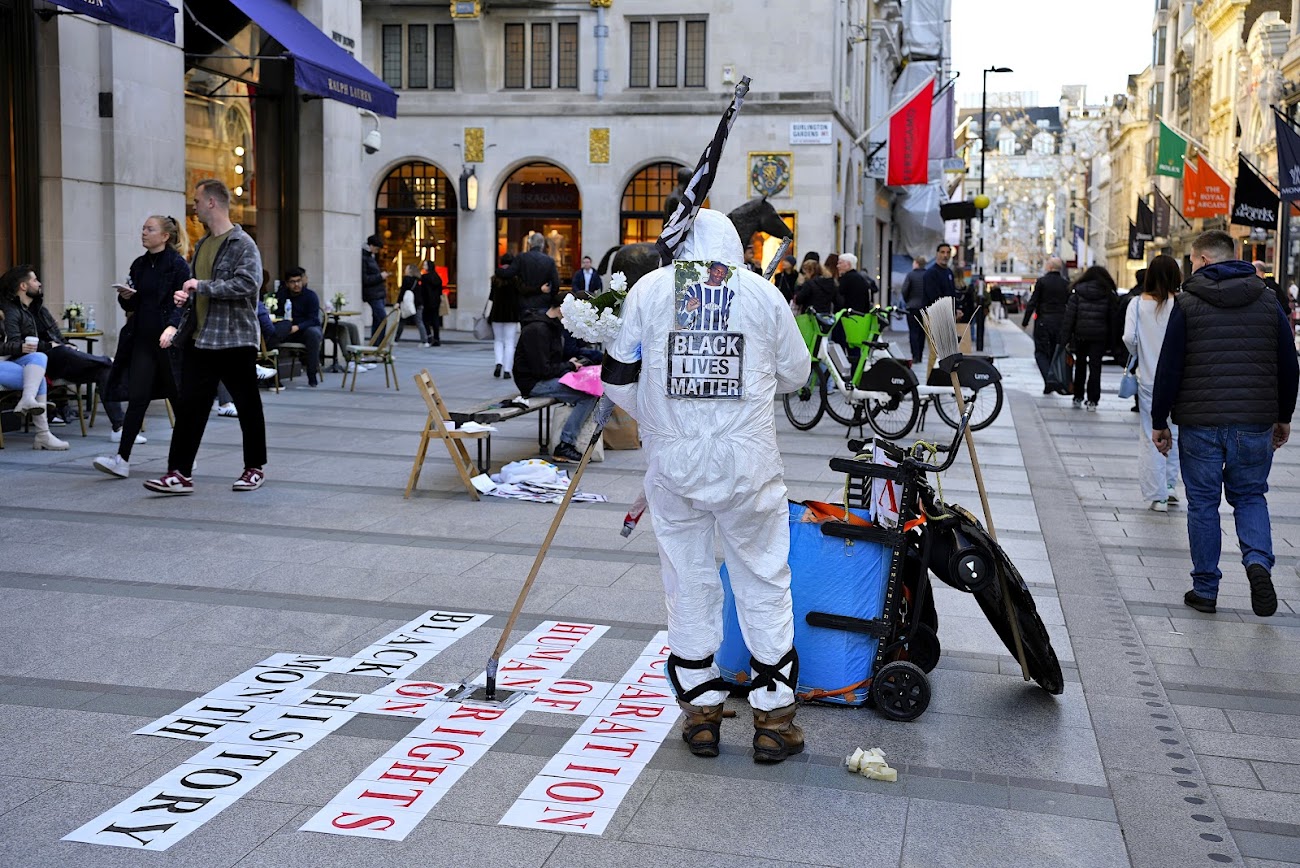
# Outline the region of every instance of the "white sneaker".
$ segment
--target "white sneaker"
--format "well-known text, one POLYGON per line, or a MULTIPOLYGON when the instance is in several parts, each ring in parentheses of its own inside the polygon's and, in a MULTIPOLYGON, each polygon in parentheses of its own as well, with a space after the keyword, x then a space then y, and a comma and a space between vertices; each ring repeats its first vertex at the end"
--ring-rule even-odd
POLYGON ((1085 404, 1087 412, 1096 412, 1098 404, 1095 402, 1090 401, 1085 404))
POLYGON ((93 462, 94 468, 104 473, 122 478, 129 478, 130 466, 128 461, 122 459, 120 455, 115 454, 111 456, 103 456, 95 458, 93 462))
POLYGON ((1165 500, 1159 500, 1155 501, 1152 501, 1149 506, 1149 510, 1163 513, 1168 512, 1168 506, 1165 500))
POLYGON ((238 417, 238 413, 237 409, 233 403, 226 403, 218 406, 217 411, 217 416, 236 418, 238 417))
MULTIPOLYGON (((120 429, 110 433, 110 442, 115 443, 120 443, 122 436, 120 429)), ((137 434, 134 441, 134 445, 142 445, 147 443, 147 438, 141 434, 137 434)))
POLYGON ((259 365, 255 365, 256 375, 259 380, 268 380, 274 378, 277 370, 259 365))

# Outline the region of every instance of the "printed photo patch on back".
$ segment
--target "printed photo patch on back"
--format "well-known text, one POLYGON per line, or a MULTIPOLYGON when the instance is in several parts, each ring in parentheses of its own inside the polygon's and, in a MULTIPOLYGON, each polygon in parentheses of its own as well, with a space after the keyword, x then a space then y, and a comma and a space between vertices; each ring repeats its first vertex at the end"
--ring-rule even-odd
POLYGON ((734 272, 732 267, 717 261, 677 261, 674 270, 674 326, 668 337, 667 355, 669 364, 666 392, 670 398, 743 398, 743 373, 744 335, 728 330, 734 291, 727 282, 734 272))

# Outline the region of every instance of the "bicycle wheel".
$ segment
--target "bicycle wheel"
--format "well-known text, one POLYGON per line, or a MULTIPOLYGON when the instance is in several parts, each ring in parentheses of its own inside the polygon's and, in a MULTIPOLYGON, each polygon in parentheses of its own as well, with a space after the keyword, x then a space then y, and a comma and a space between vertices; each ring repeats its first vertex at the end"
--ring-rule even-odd
MULTIPOLYGON (((963 398, 969 407, 973 403, 975 407, 971 410, 970 427, 972 431, 982 430, 992 423, 1000 413, 1003 403, 1003 384, 999 381, 973 392, 963 388, 963 398)), ((935 396, 935 409, 942 420, 954 429, 958 426, 960 419, 955 397, 952 393, 935 396)))
POLYGON ((851 427, 857 427, 864 424, 863 417, 864 410, 861 403, 856 404, 849 400, 839 389, 828 383, 825 403, 826 413, 839 424, 851 427))
POLYGON ((915 425, 919 414, 920 401, 917 389, 914 385, 908 391, 890 394, 888 400, 868 399, 866 403, 866 420, 876 433, 886 439, 896 439, 906 436, 915 425))
POLYGON ((794 392, 783 395, 782 399, 785 413, 792 426, 801 431, 811 430, 818 424, 826 407, 826 375, 815 366, 805 386, 794 392))

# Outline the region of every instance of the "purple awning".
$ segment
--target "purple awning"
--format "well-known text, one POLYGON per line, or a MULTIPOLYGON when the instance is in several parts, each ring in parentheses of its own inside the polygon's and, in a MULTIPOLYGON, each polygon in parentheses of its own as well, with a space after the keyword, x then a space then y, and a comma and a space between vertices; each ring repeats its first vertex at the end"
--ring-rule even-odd
POLYGON ((174 44, 176 40, 174 16, 178 10, 162 0, 51 0, 56 4, 75 13, 82 14, 154 38, 174 44))
POLYGON ((283 46, 294 62, 295 82, 299 88, 319 96, 336 100, 389 117, 396 117, 397 96, 392 89, 284 0, 232 0, 233 4, 283 46))

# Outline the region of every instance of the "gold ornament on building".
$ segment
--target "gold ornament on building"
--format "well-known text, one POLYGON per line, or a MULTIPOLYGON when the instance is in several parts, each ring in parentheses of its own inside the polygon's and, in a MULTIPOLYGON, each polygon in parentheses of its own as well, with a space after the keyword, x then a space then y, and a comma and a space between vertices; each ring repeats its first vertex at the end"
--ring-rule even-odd
POLYGON ((450 5, 450 14, 453 19, 475 19, 480 17, 481 11, 479 0, 451 0, 450 5))
POLYGON ((484 128, 478 127, 466 127, 464 131, 464 141, 463 145, 464 161, 470 163, 483 162, 485 146, 484 128))
POLYGON ((590 6, 593 8, 611 8, 612 4, 612 0, 590 0, 590 6))
POLYGON ((589 162, 593 164, 608 164, 610 160, 610 128, 589 128, 589 162))

